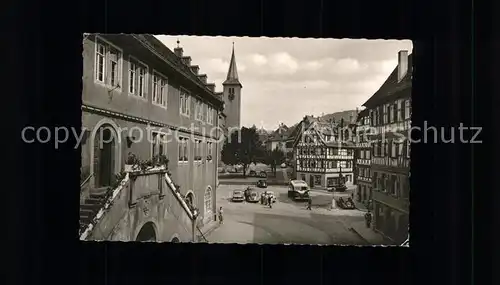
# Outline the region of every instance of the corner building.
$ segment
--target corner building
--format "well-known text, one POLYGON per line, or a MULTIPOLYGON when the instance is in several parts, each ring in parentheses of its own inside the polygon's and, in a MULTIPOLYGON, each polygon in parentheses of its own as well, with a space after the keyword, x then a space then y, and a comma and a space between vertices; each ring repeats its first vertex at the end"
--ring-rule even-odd
POLYGON ((370 138, 372 150, 371 164, 373 209, 374 213, 374 229, 388 238, 398 243, 403 242, 408 237, 409 221, 409 196, 410 186, 409 182, 410 168, 410 144, 408 137, 411 124, 411 105, 412 67, 412 55, 408 55, 408 51, 399 51, 398 56, 398 65, 376 93, 363 104, 369 110, 371 131, 370 138))
POLYGON ((325 189, 339 185, 342 180, 348 186, 353 185, 353 154, 355 146, 347 135, 342 135, 338 131, 339 126, 335 123, 326 121, 310 116, 306 116, 303 120, 295 129, 291 136, 295 138, 293 149, 293 154, 295 163, 294 170, 294 176, 298 179, 303 180, 310 185, 310 188, 325 189))
POLYGON ((129 154, 133 154, 144 161, 158 155, 166 155, 170 161, 168 165, 173 181, 181 186, 180 191, 189 203, 200 210, 201 224, 206 223, 214 218, 216 211, 216 194, 217 164, 220 159, 219 144, 221 133, 216 127, 222 124, 219 119, 223 118, 223 99, 215 93, 215 84, 207 82, 207 75, 199 73, 199 66, 191 64, 191 57, 184 55, 181 46, 172 51, 152 35, 98 34, 90 34, 85 36, 83 43, 83 62, 82 124, 86 131, 82 144, 82 180, 89 181, 90 194, 99 195, 113 183, 114 175, 123 169, 129 154))

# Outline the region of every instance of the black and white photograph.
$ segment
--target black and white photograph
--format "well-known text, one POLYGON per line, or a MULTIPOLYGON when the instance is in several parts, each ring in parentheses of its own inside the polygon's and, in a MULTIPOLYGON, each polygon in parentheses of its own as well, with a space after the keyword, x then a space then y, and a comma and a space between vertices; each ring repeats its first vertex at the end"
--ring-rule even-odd
POLYGON ((246 244, 284 244, 386 246, 409 246, 411 121, 412 59, 413 46, 411 40, 389 40, 189 36, 137 34, 90 34, 83 34, 82 130, 77 140, 81 148, 80 219, 79 238, 83 241, 117 241, 246 244))

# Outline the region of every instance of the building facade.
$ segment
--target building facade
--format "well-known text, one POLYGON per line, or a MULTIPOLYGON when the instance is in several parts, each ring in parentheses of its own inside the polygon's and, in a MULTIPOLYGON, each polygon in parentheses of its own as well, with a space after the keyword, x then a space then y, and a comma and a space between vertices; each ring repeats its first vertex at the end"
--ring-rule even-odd
POLYGON ((399 243, 404 241, 408 235, 409 217, 409 196, 410 186, 409 182, 410 168, 410 143, 408 139, 409 130, 411 126, 411 97, 412 67, 412 56, 406 51, 400 51, 398 55, 398 65, 380 88, 363 106, 369 109, 371 132, 370 136, 372 151, 371 160, 372 192, 375 230, 394 241, 399 243))
POLYGON ((181 47, 175 48, 173 52, 152 35, 129 35, 121 34, 111 35, 89 34, 83 40, 83 62, 82 124, 86 131, 85 138, 82 142, 82 179, 89 179, 91 193, 98 194, 113 183, 114 175, 122 170, 132 154, 143 161, 159 155, 165 155, 169 160, 168 166, 173 181, 180 186, 180 191, 189 203, 199 210, 202 223, 210 221, 216 213, 216 194, 217 164, 220 158, 220 139, 221 133, 218 128, 223 109, 223 101, 215 93, 215 84, 207 82, 207 75, 199 73, 199 66, 191 64, 191 58, 184 55, 181 47))
POLYGON ((306 116, 302 122, 296 127, 297 131, 292 135, 295 139, 293 152, 295 165, 294 166, 294 175, 296 179, 304 180, 313 188, 325 189, 336 186, 343 182, 348 186, 353 185, 353 164, 354 144, 338 130, 340 126, 327 122, 319 120, 311 116, 306 116))
POLYGON ((369 137, 370 125, 369 109, 364 109, 357 115, 355 143, 356 147, 354 154, 354 184, 356 185, 355 196, 356 201, 367 205, 368 201, 372 199, 371 163, 371 149, 369 137))

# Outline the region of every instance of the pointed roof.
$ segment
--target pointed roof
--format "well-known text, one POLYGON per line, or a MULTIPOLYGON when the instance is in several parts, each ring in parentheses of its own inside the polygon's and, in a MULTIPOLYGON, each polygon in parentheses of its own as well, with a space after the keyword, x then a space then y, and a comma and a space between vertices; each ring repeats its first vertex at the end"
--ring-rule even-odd
POLYGON ((233 43, 232 54, 226 79, 223 83, 223 85, 228 85, 233 84, 242 86, 241 85, 241 83, 239 81, 236 63, 234 48, 234 41, 233 43))

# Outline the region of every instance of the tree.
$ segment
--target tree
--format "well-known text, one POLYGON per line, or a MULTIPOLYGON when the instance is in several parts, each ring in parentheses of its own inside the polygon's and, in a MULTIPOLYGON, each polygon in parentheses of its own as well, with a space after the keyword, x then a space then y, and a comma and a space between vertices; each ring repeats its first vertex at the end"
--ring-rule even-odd
POLYGON ((243 174, 246 178, 246 172, 250 163, 255 163, 259 161, 264 151, 255 128, 249 128, 243 127, 237 132, 233 132, 230 137, 225 143, 221 155, 221 159, 225 164, 232 165, 241 164, 243 167, 243 174))
POLYGON ((266 152, 266 164, 270 165, 274 176, 276 176, 277 166, 277 165, 281 165, 285 160, 286 157, 283 151, 277 147, 271 151, 266 152))

